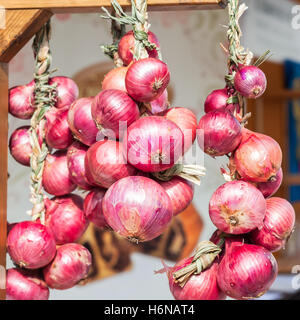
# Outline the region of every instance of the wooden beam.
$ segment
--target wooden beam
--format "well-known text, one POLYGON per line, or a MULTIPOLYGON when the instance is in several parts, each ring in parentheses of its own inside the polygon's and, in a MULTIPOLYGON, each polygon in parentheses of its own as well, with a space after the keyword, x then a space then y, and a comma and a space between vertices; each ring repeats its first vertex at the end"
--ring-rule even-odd
POLYGON ((46 21, 48 21, 52 14, 50 11, 37 9, 31 9, 29 10, 6 10, 5 19, 5 29, 0 29, 0 62, 9 62, 15 55, 32 37, 42 26, 46 21))

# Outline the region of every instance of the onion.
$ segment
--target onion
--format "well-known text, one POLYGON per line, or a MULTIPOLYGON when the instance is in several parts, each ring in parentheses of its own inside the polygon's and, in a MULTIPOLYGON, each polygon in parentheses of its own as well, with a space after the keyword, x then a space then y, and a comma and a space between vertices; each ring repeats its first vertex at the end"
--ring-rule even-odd
POLYGON ((158 115, 167 110, 169 106, 168 97, 168 92, 166 88, 161 95, 159 97, 152 101, 147 104, 147 110, 150 114, 151 115, 158 115))
POLYGON ((169 71, 167 65, 163 62, 157 59, 151 58, 148 58, 135 61, 128 69, 125 80, 126 86, 127 91, 130 96, 137 101, 142 102, 149 102, 154 100, 158 98, 163 92, 169 84, 170 76, 169 71))
POLYGON ((205 113, 207 113, 211 111, 219 110, 223 110, 225 109, 227 105, 227 101, 229 97, 227 92, 227 88, 223 88, 225 89, 221 89, 213 90, 207 97, 204 104, 204 109, 205 113))
POLYGON ((49 83, 50 85, 57 84, 56 91, 57 89, 57 100, 55 106, 57 108, 62 108, 66 106, 70 106, 73 101, 78 98, 79 91, 78 87, 74 81, 70 78, 62 76, 58 76, 56 77, 50 78, 49 83))
POLYGON ((7 270, 6 277, 6 300, 49 300, 49 290, 46 284, 41 278, 38 271, 13 268, 7 270))
POLYGON ((98 134, 98 129, 92 117, 91 110, 92 102, 94 99, 94 97, 85 97, 74 101, 71 105, 69 109, 68 116, 68 122, 70 129, 76 138, 77 139, 84 144, 90 146, 96 142, 97 132, 98 134))
POLYGON ((209 205, 209 214, 212 221, 217 228, 225 233, 236 234, 241 234, 249 232, 256 228, 260 228, 263 226, 263 222, 266 211, 266 202, 261 192, 250 183, 243 181, 238 181, 234 180, 226 183, 222 185, 215 191, 210 200, 209 205))
POLYGON ((186 108, 180 107, 176 107, 168 110, 164 115, 167 119, 172 121, 180 128, 184 135, 184 152, 188 151, 191 146, 195 140, 196 136, 197 123, 197 119, 194 113, 190 110, 186 108))
POLYGON ((243 179, 254 182, 263 182, 272 181, 275 177, 281 166, 282 160, 282 152, 278 143, 270 137, 262 134, 253 132, 244 128, 242 129, 242 141, 234 154, 233 163, 236 170, 240 177, 243 179))
POLYGON ((113 230, 122 236, 134 241, 139 242, 152 240, 161 234, 167 227, 170 222, 173 215, 171 200, 166 192, 158 183, 151 179, 141 176, 125 177, 119 180, 110 187, 106 193, 102 201, 103 214, 107 222, 113 230))
POLYGON ((30 166, 30 160, 32 153, 32 149, 30 141, 30 136, 29 132, 30 126, 22 126, 15 130, 12 134, 9 141, 9 146, 10 152, 13 158, 19 163, 26 166, 30 166))
POLYGON ((70 177, 73 183, 74 183, 82 189, 87 190, 91 190, 92 186, 89 182, 86 176, 85 167, 85 157, 88 149, 89 148, 78 141, 76 141, 68 148, 67 155, 67 161, 70 174, 70 177))
POLYGON ((7 249, 11 258, 18 266, 27 268, 28 269, 37 269, 46 265, 55 257, 56 247, 54 236, 48 228, 39 223, 28 221, 24 221, 16 224, 10 231, 7 238, 7 249))
POLYGON ((48 154, 46 158, 44 168, 42 182, 44 188, 47 193, 57 196, 65 195, 70 193, 76 189, 76 184, 72 182, 71 175, 69 171, 68 166, 66 151, 59 150, 52 154, 48 154))
POLYGON ((271 181, 257 183, 257 187, 263 194, 265 198, 271 197, 273 195, 277 192, 282 182, 283 176, 282 168, 280 168, 275 177, 272 178, 271 181))
POLYGON ((98 128, 104 136, 117 139, 123 137, 124 132, 130 124, 131 124, 139 118, 139 109, 137 105, 128 95, 128 94, 120 90, 111 89, 100 92, 95 98, 92 104, 91 110, 93 118, 98 128))
POLYGON ((153 116, 141 118, 132 124, 128 129, 127 136, 125 136, 123 142, 124 154, 126 154, 128 162, 140 170, 147 172, 158 172, 169 168, 173 166, 181 156, 183 148, 184 138, 183 134, 179 127, 173 122, 163 117, 153 116))
POLYGON ((57 249, 57 253, 52 263, 43 269, 44 277, 47 284, 50 288, 62 290, 71 288, 75 285, 81 280, 87 277, 92 262, 92 258, 90 252, 83 246, 79 244, 73 243, 69 243, 61 246, 57 249))
POLYGON ((244 66, 237 71, 234 80, 234 86, 237 91, 246 98, 255 99, 261 96, 264 92, 266 88, 267 82, 266 76, 263 71, 259 68, 255 66, 244 66))
POLYGON ((105 228, 109 227, 107 223, 103 214, 102 205, 102 201, 105 194, 106 190, 102 188, 98 188, 93 190, 86 196, 86 197, 84 201, 84 211, 87 218, 87 219, 99 228, 105 228))
POLYGON ((73 140, 73 136, 68 124, 67 117, 68 119, 68 106, 60 109, 52 108, 48 111, 45 115, 47 122, 46 124, 45 139, 48 146, 55 149, 64 149, 68 147, 72 144, 73 140))
POLYGON ((284 247, 292 232, 294 227, 295 221, 295 213, 294 209, 290 203, 286 200, 278 197, 274 197, 266 200, 267 208, 263 228, 260 230, 254 230, 251 234, 251 239, 253 243, 264 247, 268 250, 273 252, 278 251, 284 247))
POLYGON ((80 196, 71 194, 73 195, 58 197, 51 199, 45 199, 45 206, 46 210, 45 219, 45 224, 52 232, 55 238, 57 244, 61 245, 66 243, 75 242, 81 237, 87 228, 88 224, 88 221, 85 216, 83 209, 83 200, 80 196))
POLYGON ((125 79, 126 74, 128 69, 127 67, 119 67, 113 69, 106 74, 102 83, 102 90, 113 89, 121 90, 122 91, 126 92, 125 79))
POLYGON ((193 185, 188 181, 180 177, 178 177, 174 176, 171 180, 167 181, 159 181, 159 183, 164 189, 170 197, 173 209, 173 214, 174 216, 180 213, 184 210, 189 206, 193 199, 194 191, 193 185))
POLYGON ((87 152, 85 160, 85 166, 89 181, 96 185, 101 187, 108 188, 115 182, 120 179, 125 177, 135 175, 136 169, 131 165, 126 163, 122 153, 122 143, 117 141, 108 140, 99 141, 91 146, 87 152))
MULTIPOLYGON (((122 60, 124 65, 128 65, 132 62, 133 58, 133 54, 135 46, 135 38, 133 32, 134 31, 129 31, 122 37, 119 43, 118 48, 118 52, 119 56, 122 60)), ((148 31, 148 42, 153 43, 158 47, 160 46, 159 42, 155 34, 150 31, 148 31)), ((154 50, 147 50, 149 57, 155 58, 159 57, 156 49, 152 49, 154 50)))
POLYGON ((225 111, 218 111, 213 111, 206 114, 200 119, 197 129, 197 137, 198 143, 201 149, 206 153, 213 157, 218 156, 222 156, 234 151, 240 143, 242 138, 241 130, 241 126, 237 119, 229 112, 225 111))
POLYGON ((270 287, 276 278, 278 270, 277 262, 272 254, 264 248, 259 246, 234 242, 226 242, 225 254, 220 263, 217 277, 218 285, 225 294, 236 299, 244 299, 257 298, 264 294, 270 287))

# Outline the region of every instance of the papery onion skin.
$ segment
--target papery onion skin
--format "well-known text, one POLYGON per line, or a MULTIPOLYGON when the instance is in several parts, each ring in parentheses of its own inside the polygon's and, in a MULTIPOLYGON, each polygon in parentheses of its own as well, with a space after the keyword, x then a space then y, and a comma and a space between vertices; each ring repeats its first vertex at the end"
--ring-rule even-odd
POLYGON ((88 221, 85 216, 83 209, 83 199, 79 196, 74 194, 70 194, 72 195, 63 196, 45 200, 45 206, 46 210, 45 219, 45 224, 52 232, 58 245, 72 242, 76 242, 84 233, 88 226, 88 221))
POLYGON ((111 89, 101 91, 94 99, 91 108, 92 116, 99 130, 101 131, 103 135, 108 137, 118 139, 123 137, 124 132, 127 128, 131 124, 139 118, 139 109, 136 103, 127 93, 120 90, 111 89))
POLYGON ((49 300, 49 289, 45 282, 42 279, 37 271, 21 269, 17 268, 12 268, 7 270, 6 277, 6 300, 49 300))
POLYGON ((166 88, 161 95, 159 97, 152 101, 148 103, 148 106, 147 110, 150 114, 151 115, 160 115, 165 111, 168 109, 169 105, 168 96, 168 92, 166 88))
POLYGON ((226 243, 225 254, 220 263, 217 277, 218 285, 225 294, 235 299, 243 300, 257 298, 264 294, 270 287, 276 278, 278 270, 277 262, 272 254, 264 248, 259 246, 234 242, 226 243))
POLYGON ((210 200, 209 205, 209 214, 212 221, 217 228, 225 233, 234 234, 241 234, 249 232, 257 228, 262 228, 266 210, 266 202, 261 192, 251 184, 247 182, 234 180, 226 183, 222 185, 215 191, 210 200))
POLYGON ((32 153, 32 149, 30 141, 30 137, 29 132, 30 126, 23 126, 21 127, 16 129, 12 134, 9 141, 9 146, 10 152, 13 158, 19 163, 26 166, 30 166, 30 160, 32 153))
POLYGON ((54 237, 51 231, 45 226, 36 222, 24 221, 16 224, 10 231, 7 238, 7 249, 10 256, 17 265, 29 269, 37 269, 46 265, 54 258, 56 251, 56 246, 54 237))
POLYGON ((90 252, 83 246, 79 244, 73 243, 69 243, 61 246, 57 249, 57 253, 53 261, 47 266, 43 270, 44 278, 46 282, 49 287, 54 289, 63 290, 68 289, 74 286, 81 280, 87 277, 90 268, 92 263, 92 258, 90 252))
POLYGON ((174 122, 163 117, 155 116, 141 117, 129 127, 127 133, 123 140, 123 147, 127 161, 140 170, 147 172, 156 172, 165 170, 173 166, 181 156, 183 151, 184 139, 182 131, 174 122))
MULTIPOLYGON (((118 53, 124 64, 125 65, 129 65, 133 60, 133 54, 135 47, 135 38, 133 32, 134 31, 128 31, 121 39, 118 46, 118 53)), ((159 49, 160 45, 159 42, 156 36, 153 32, 149 31, 148 32, 148 39, 150 43, 154 43, 159 49)), ((156 58, 158 58, 158 54, 156 49, 152 49, 154 50, 147 50, 149 57, 156 58)))
POLYGON ((170 80, 170 74, 167 65, 163 62, 157 59, 151 58, 146 58, 137 61, 130 65, 126 74, 125 82, 127 91, 130 96, 135 100, 141 102, 149 102, 154 100, 158 98, 164 91, 168 85, 170 80))
POLYGON ((151 179, 141 176, 133 176, 120 179, 108 189, 102 201, 103 213, 107 222, 113 230, 122 236, 136 242, 140 242, 152 240, 161 234, 168 226, 173 215, 172 204, 170 199, 167 193, 158 183, 151 179))
POLYGON ((206 114, 200 119, 197 129, 197 137, 198 143, 201 149, 206 153, 213 157, 218 156, 222 156, 234 151, 240 143, 242 138, 241 127, 240 123, 238 121, 230 112, 217 110, 218 111, 213 111, 206 114))
POLYGON ((232 112, 234 109, 234 105, 231 104, 227 105, 227 101, 229 97, 227 88, 222 88, 224 89, 217 89, 212 91, 207 97, 204 104, 204 109, 205 113, 207 113, 211 111, 221 110, 225 110, 225 109, 232 112))
POLYGON ((295 213, 294 209, 290 203, 286 200, 278 197, 273 197, 266 200, 267 208, 263 228, 259 230, 254 230, 251 234, 251 239, 252 243, 258 245, 262 246, 271 252, 275 252, 280 250, 284 247, 292 232, 295 224, 295 213))
POLYGON ((126 92, 125 78, 128 68, 126 67, 119 67, 111 70, 106 74, 102 83, 102 90, 113 89, 121 90, 122 91, 126 92))
POLYGON ((46 158, 43 173, 42 183, 45 190, 47 193, 57 196, 65 195, 70 193, 76 189, 76 184, 72 181, 70 172, 68 168, 67 153, 63 150, 59 150, 52 154, 48 154, 46 158))
POLYGON ((282 168, 280 168, 275 177, 270 180, 272 181, 265 182, 261 182, 256 185, 258 189, 262 192, 265 198, 268 198, 274 195, 278 190, 281 185, 283 177, 283 173, 282 168))

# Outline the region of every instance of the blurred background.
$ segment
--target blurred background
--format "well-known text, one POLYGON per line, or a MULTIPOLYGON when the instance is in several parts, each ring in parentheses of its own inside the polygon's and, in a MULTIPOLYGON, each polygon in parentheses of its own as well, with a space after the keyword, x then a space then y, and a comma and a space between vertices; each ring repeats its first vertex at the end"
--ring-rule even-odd
MULTIPOLYGON (((167 232, 157 239, 138 247, 131 245, 108 232, 99 231, 90 227, 81 241, 93 252, 94 262, 89 281, 85 286, 80 286, 64 291, 52 291, 49 299, 172 299, 166 275, 154 275, 154 271, 162 268, 161 257, 170 265, 177 260, 190 254, 198 241, 208 239, 215 229, 208 216, 208 202, 215 189, 224 182, 219 169, 221 164, 226 163, 226 159, 213 159, 205 155, 204 162, 207 172, 200 187, 196 187, 193 205, 177 218, 167 232)), ((284 172, 283 184, 277 195, 292 201, 300 220, 300 1, 284 0, 244 0, 249 8, 242 19, 241 24, 243 32, 242 44, 247 47, 258 57, 268 49, 273 53, 272 57, 261 66, 268 78, 268 88, 262 98, 248 103, 247 109, 253 113, 247 128, 272 136, 280 143, 284 156, 283 168, 284 172)), ((171 74, 171 81, 169 90, 171 105, 191 108, 196 113, 198 121, 204 113, 203 106, 205 98, 212 90, 224 87, 224 76, 226 72, 226 57, 218 44, 226 42, 227 9, 210 11, 150 12, 149 17, 151 29, 159 38, 164 61, 168 63, 171 74)), ((58 68, 56 75, 70 76, 77 82, 82 96, 96 95, 100 90, 103 77, 113 66, 112 62, 101 53, 100 45, 111 42, 110 23, 100 18, 100 10, 92 14, 65 14, 55 15, 52 19, 52 37, 51 44, 54 68, 58 68)), ((300 276, 296 276, 300 269, 300 232, 298 220, 295 230, 285 250, 276 256, 279 262, 280 274, 270 291, 260 299, 279 299, 295 294, 300 287, 300 276)), ((25 212, 30 209, 29 194, 29 168, 18 165, 11 156, 9 160, 8 203, 8 222, 15 222, 29 219, 25 212)), ((33 79, 34 62, 30 42, 18 53, 9 65, 10 86, 28 83, 33 79)), ((24 121, 9 116, 9 134, 17 127, 24 125, 24 121)))

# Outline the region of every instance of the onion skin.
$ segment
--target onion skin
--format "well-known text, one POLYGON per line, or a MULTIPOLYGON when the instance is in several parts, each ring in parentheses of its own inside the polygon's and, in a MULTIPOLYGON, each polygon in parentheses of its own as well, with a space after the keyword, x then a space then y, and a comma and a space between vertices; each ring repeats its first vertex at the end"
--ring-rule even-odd
POLYGON ((37 269, 46 265, 54 258, 56 251, 56 246, 54 236, 48 228, 40 223, 28 221, 24 221, 16 224, 10 231, 7 238, 7 250, 12 260, 19 266, 28 269, 37 269))
POLYGON ((41 278, 38 272, 31 270, 27 270, 15 268, 7 269, 6 278, 6 300, 49 300, 49 289, 45 282, 41 278))
POLYGON ((219 110, 223 110, 225 109, 227 105, 227 101, 229 97, 227 92, 227 88, 225 88, 221 89, 213 90, 207 97, 204 104, 204 109, 205 113, 207 113, 211 111, 219 110))
POLYGON ((138 119, 140 115, 139 113, 139 109, 136 103, 130 98, 128 94, 120 90, 112 89, 102 91, 94 98, 91 109, 92 116, 98 128, 104 136, 117 139, 122 138, 124 133, 128 126, 138 119))
POLYGON ((45 202, 46 211, 45 218, 45 224, 52 232, 58 245, 72 242, 76 242, 84 233, 88 226, 88 221, 85 216, 83 209, 83 199, 77 195, 72 194, 67 196, 57 197, 51 199, 46 199, 45 202))
POLYGON ((243 300, 257 298, 264 294, 270 287, 276 278, 278 270, 277 262, 272 254, 264 248, 259 246, 234 242, 226 242, 225 254, 220 263, 217 277, 218 285, 225 294, 235 299, 243 300))
POLYGON ((152 101, 148 103, 148 107, 147 111, 151 114, 149 115, 160 115, 165 111, 168 109, 169 105, 168 96, 168 92, 166 88, 161 95, 159 97, 152 101))
POLYGON ((267 208, 263 228, 259 230, 257 229, 251 232, 251 239, 252 243, 262 246, 271 252, 275 252, 280 250, 284 247, 292 232, 295 224, 295 213, 294 209, 290 203, 286 200, 278 197, 273 197, 266 200, 267 208))
POLYGON ((189 206, 193 199, 194 192, 194 188, 192 184, 188 181, 180 177, 178 177, 174 176, 171 180, 167 181, 159 181, 159 184, 162 186, 169 196, 171 200, 173 209, 173 214, 174 216, 180 213, 184 210, 189 206))
POLYGON ((183 151, 184 137, 182 132, 178 126, 173 122, 163 117, 155 116, 151 116, 147 117, 143 117, 135 122, 128 128, 127 135, 123 140, 123 145, 124 153, 128 162, 140 170, 147 172, 156 172, 165 170, 173 166, 181 156, 183 151))
POLYGON ((198 143, 201 149, 206 153, 213 157, 218 156, 222 156, 234 151, 239 145, 242 139, 241 126, 237 119, 229 112, 225 111, 213 111, 206 114, 200 119, 197 129, 197 137, 198 143))
POLYGON ((173 215, 171 200, 165 190, 157 183, 153 180, 142 176, 133 176, 120 179, 108 189, 102 201, 103 214, 107 222, 113 230, 122 236, 136 242, 149 241, 159 236, 168 226, 173 215))
POLYGON ((102 83, 102 90, 115 89, 120 90, 126 92, 125 78, 128 68, 126 67, 119 67, 111 70, 106 74, 102 83))
POLYGON ((70 193, 76 189, 76 184, 72 181, 70 173, 68 167, 67 155, 66 151, 60 150, 52 154, 48 154, 46 158, 43 173, 42 183, 45 191, 52 195, 59 196, 65 195, 70 193))
MULTIPOLYGON (((119 56, 122 60, 124 65, 129 65, 133 60, 133 54, 135 46, 135 38, 133 32, 134 31, 129 31, 122 37, 119 43, 118 48, 118 52, 119 56)), ((160 47, 159 41, 154 33, 150 31, 148 31, 148 39, 150 43, 154 43, 157 47, 160 47)), ((154 50, 147 50, 149 57, 156 58, 158 58, 158 54, 156 49, 152 49, 154 50)))
POLYGON ((257 183, 257 187, 263 194, 265 198, 268 198, 274 195, 278 190, 282 182, 283 176, 282 168, 281 167, 274 178, 272 178, 272 181, 264 182, 257 183))
POLYGON ((29 132, 30 126, 22 126, 14 131, 11 136, 9 142, 9 146, 10 152, 13 158, 19 163, 26 166, 30 166, 30 160, 32 153, 32 149, 30 141, 30 137, 29 132))
POLYGON ((130 65, 126 74, 125 82, 127 91, 130 96, 135 100, 141 102, 149 102, 154 100, 158 98, 164 91, 168 85, 170 80, 170 74, 167 65, 163 62, 157 59, 151 58, 145 58, 137 61, 130 65))
POLYGON ((63 290, 68 289, 74 286, 81 280, 87 277, 92 262, 92 258, 90 252, 83 246, 79 244, 73 243, 69 243, 61 246, 57 249, 57 253, 53 261, 47 266, 43 270, 44 278, 46 282, 49 287, 54 289, 63 290))
POLYGON ((215 191, 210 200, 209 205, 209 214, 212 221, 217 228, 225 233, 234 234, 241 234, 249 232, 257 228, 262 228, 266 210, 266 202, 261 192, 251 184, 247 182, 234 180, 226 183, 222 185, 215 191))

